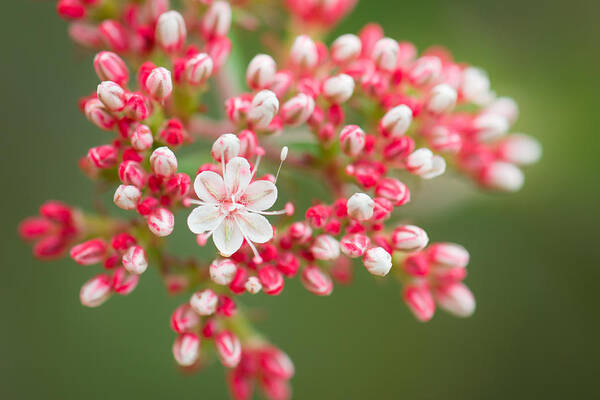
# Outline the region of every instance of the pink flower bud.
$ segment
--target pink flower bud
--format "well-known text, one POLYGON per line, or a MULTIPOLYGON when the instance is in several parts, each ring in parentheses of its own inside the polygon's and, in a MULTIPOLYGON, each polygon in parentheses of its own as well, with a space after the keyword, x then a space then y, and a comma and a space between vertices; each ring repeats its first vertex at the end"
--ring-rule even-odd
POLYGON ((175 52, 182 48, 185 42, 187 33, 185 22, 181 14, 176 11, 168 11, 160 15, 157 22, 155 36, 157 42, 165 51, 170 53, 175 52))
POLYGON ((508 120, 504 117, 498 114, 483 113, 473 120, 473 126, 477 133, 477 139, 484 142, 488 142, 493 141, 506 134, 509 128, 508 120))
POLYGON ((365 146, 366 141, 366 137, 364 132, 359 126, 355 125, 347 125, 341 130, 340 135, 340 141, 341 147, 344 152, 350 156, 354 157, 360 154, 365 146))
POLYGON ((394 70, 397 63, 397 59, 399 51, 399 47, 398 42, 390 38, 382 38, 376 42, 372 52, 371 57, 379 69, 383 71, 390 72, 394 70))
POLYGON ((490 86, 490 81, 485 71, 479 68, 469 67, 463 71, 461 84, 460 88, 462 96, 467 102, 471 102, 480 105, 484 105, 491 99, 490 86))
POLYGON ((94 68, 101 81, 112 81, 122 86, 123 86, 129 81, 129 72, 123 60, 115 53, 106 51, 102 51, 97 54, 94 59, 94 68))
POLYGON ((57 11, 59 15, 63 18, 68 19, 79 19, 85 17, 85 9, 82 3, 78 0, 59 0, 57 4, 57 11))
POLYGON ((151 148, 153 143, 153 135, 149 127, 142 124, 138 124, 135 128, 131 136, 130 140, 133 148, 138 151, 143 151, 147 150, 151 148))
POLYGON ((457 244, 451 243, 436 243, 428 248, 427 253, 430 261, 436 265, 451 268, 458 267, 465 268, 469 261, 469 253, 465 248, 457 244))
POLYGON ((260 368, 267 375, 284 380, 288 380, 292 378, 295 372, 293 363, 287 354, 275 347, 271 346, 261 350, 258 354, 260 368))
POLYGON ((126 210, 131 210, 136 208, 139 201, 141 197, 141 193, 139 189, 135 186, 131 185, 120 185, 115 192, 114 197, 114 203, 120 208, 126 210))
POLYGON ((115 82, 109 81, 104 81, 98 85, 97 92, 98 99, 102 102, 107 109, 113 112, 117 112, 123 110, 125 106, 125 92, 123 88, 115 82))
POLYGON ((414 174, 420 175, 426 173, 432 169, 433 165, 433 154, 430 149, 424 148, 420 148, 408 156, 405 163, 406 169, 410 172, 414 174))
POLYGON ((244 287, 249 293, 253 294, 257 294, 262 289, 262 285, 260 281, 257 277, 253 276, 249 277, 244 286, 244 287))
POLYGON ((129 248, 122 257, 122 265, 126 268, 128 272, 138 275, 144 273, 148 266, 148 263, 146 253, 144 249, 140 246, 135 245, 129 248))
POLYGON ((115 118, 108 110, 102 102, 98 99, 90 99, 85 103, 84 112, 88 120, 101 129, 106 130, 111 130, 114 126, 116 122, 115 118))
POLYGON ((248 120, 258 129, 263 129, 267 128, 279 110, 279 102, 276 95, 269 90, 262 90, 255 95, 252 101, 251 106, 248 112, 248 120))
POLYGON ((335 238, 329 235, 319 235, 315 240, 313 244, 310 249, 311 252, 314 257, 320 260, 332 260, 338 258, 340 254, 340 250, 339 243, 335 238))
POLYGON ((542 151, 540 143, 532 137, 522 134, 514 134, 504 139, 498 146, 498 154, 504 161, 518 165, 529 165, 535 163, 540 159, 542 151))
POLYGON ((83 285, 80 291, 80 300, 82 305, 89 307, 97 307, 104 303, 110 296, 112 291, 111 280, 111 276, 104 274, 98 274, 83 285))
POLYGON ((102 39, 99 31, 96 26, 87 23, 81 22, 74 22, 69 25, 68 29, 69 37, 76 43, 82 46, 90 48, 97 48, 102 46, 102 39))
POLYGON ((447 127, 440 125, 432 128, 428 141, 429 145, 434 151, 450 153, 454 154, 460 151, 463 143, 461 136, 456 132, 447 128, 447 127))
POLYGON ((430 169, 424 172, 419 174, 423 179, 431 179, 441 175, 445 172, 446 168, 446 163, 444 158, 438 155, 434 155, 431 160, 431 165, 430 169))
POLYGON ((117 150, 114 146, 110 145, 104 145, 92 148, 88 151, 87 158, 92 164, 98 168, 104 169, 105 168, 109 168, 115 165, 117 161, 117 150))
POLYGON ((239 155, 241 146, 241 142, 235 134, 231 133, 227 133, 222 135, 214 142, 211 150, 211 154, 214 160, 218 162, 227 162, 231 159, 239 155))
POLYGON ((333 284, 330 277, 319 268, 316 266, 308 266, 302 271, 301 278, 302 283, 307 290, 314 294, 319 296, 323 296, 330 295, 333 289, 333 284))
POLYGON ((433 317, 435 310, 435 303, 430 291, 425 285, 419 285, 409 285, 404 288, 403 293, 403 297, 406 304, 418 320, 422 322, 427 322, 433 317))
POLYGON ((289 99, 282 107, 281 113, 284 123, 293 126, 297 126, 307 121, 313 113, 315 106, 315 102, 313 98, 304 93, 300 93, 289 99))
POLYGON ((317 66, 318 58, 318 52, 317 47, 312 39, 306 35, 299 35, 295 40, 290 51, 290 58, 293 65, 297 68, 303 70, 310 70, 317 66))
POLYGON ((344 34, 336 39, 333 43, 331 47, 331 56, 333 60, 336 64, 341 65, 349 62, 357 58, 360 54, 362 45, 360 39, 356 35, 350 34, 344 34))
POLYGON ((216 260, 211 263, 209 270, 210 277, 212 281, 219 285, 229 285, 232 281, 236 273, 237 268, 234 262, 228 259, 223 259, 221 260, 216 260))
POLYGON ((442 64, 440 59, 435 56, 422 56, 415 61, 409 70, 408 77, 414 85, 420 86, 429 84, 435 82, 440 77, 442 70, 442 64))
POLYGON ((290 386, 287 380, 280 379, 267 376, 263 376, 260 381, 260 385, 265 397, 270 400, 290 400, 292 395, 290 386))
POLYGON ((183 173, 179 173, 169 178, 165 185, 165 189, 167 193, 177 199, 181 199, 188 194, 191 184, 191 179, 187 174, 183 173))
POLYGON ((274 77, 273 81, 269 88, 271 90, 279 97, 284 96, 292 84, 295 78, 291 71, 287 70, 283 70, 276 73, 274 77))
POLYGON ((152 71, 148 76, 145 82, 145 87, 152 97, 159 101, 163 101, 168 98, 171 94, 173 90, 173 86, 171 77, 171 73, 167 68, 159 67, 152 70, 152 71))
POLYGON ((516 166, 512 164, 504 162, 493 162, 482 170, 480 178, 481 183, 488 188, 509 192, 516 192, 523 186, 524 180, 523 172, 516 166))
POLYGON ((387 219, 391 214, 394 208, 393 203, 389 200, 385 198, 381 197, 374 198, 374 205, 373 218, 375 221, 379 221, 387 219))
POLYGON ((336 104, 340 104, 345 102, 352 96, 354 89, 354 80, 348 75, 344 74, 340 74, 333 77, 328 78, 323 85, 323 93, 326 98, 331 102, 336 104))
POLYGON ((19 225, 18 231, 22 239, 27 240, 32 240, 37 239, 44 236, 52 230, 53 226, 51 222, 44 218, 34 217, 29 217, 22 221, 19 225))
POLYGON ((271 56, 264 54, 258 54, 250 62, 246 71, 246 81, 248 86, 252 89, 263 89, 268 88, 274 82, 277 67, 275 62, 271 56))
POLYGON ((220 332, 215 339, 215 344, 220 360, 225 367, 232 368, 236 367, 240 363, 242 352, 242 347, 238 338, 232 333, 228 331, 220 332))
POLYGON ((181 334, 175 341, 172 350, 174 358, 178 364, 184 367, 192 366, 198 359, 200 354, 200 338, 194 333, 189 332, 181 334))
POLYGON ((207 316, 213 314, 216 310, 218 302, 218 297, 215 292, 210 289, 205 289, 207 290, 200 291, 193 294, 191 298, 189 303, 193 310, 197 313, 202 316, 207 316))
POLYGON ((355 193, 348 199, 347 206, 347 211, 349 216, 359 221, 365 221, 370 219, 373 215, 374 206, 374 202, 372 198, 364 193, 355 193))
POLYGON ((150 164, 152 169, 155 174, 161 177, 168 177, 174 175, 177 171, 177 159, 174 153, 167 147, 163 146, 154 150, 150 158, 150 164))
POLYGON ((199 53, 194 56, 187 61, 185 65, 185 75, 187 82, 191 84, 196 86, 201 85, 212 75, 213 71, 213 62, 211 58, 208 54, 204 53, 199 53))
POLYGON ((114 292, 120 295, 128 295, 136 288, 139 281, 139 276, 134 274, 130 274, 125 268, 117 268, 113 274, 112 281, 112 287, 114 292))
POLYGON ((173 313, 171 317, 171 327, 175 332, 179 333, 183 333, 188 331, 192 329, 200 323, 200 318, 196 312, 192 309, 190 305, 186 303, 178 307, 173 313))
POLYGON ((261 268, 258 272, 258 277, 262 285, 264 292, 269 295, 276 295, 280 294, 283 289, 284 285, 284 279, 282 273, 274 267, 269 265, 261 268))
POLYGON ((393 139, 384 147, 383 151, 383 155, 387 160, 392 161, 399 161, 407 157, 414 150, 415 144, 414 140, 407 136, 400 136, 400 137, 393 139))
POLYGON ((519 111, 517 103, 511 98, 505 97, 500 97, 495 100, 489 105, 485 108, 484 113, 497 114, 502 116, 508 120, 510 124, 514 123, 518 117, 519 111))
POLYGON ((391 241, 394 249, 408 252, 421 250, 427 246, 429 239, 427 233, 419 227, 411 225, 400 225, 394 229, 391 237, 391 241))
POLYGON ((412 276, 419 277, 423 277, 428 275, 430 270, 430 264, 425 254, 420 252, 415 252, 417 253, 412 253, 404 259, 403 266, 406 273, 412 276))
POLYGON ((443 309, 458 317, 468 317, 472 315, 476 306, 474 297, 470 290, 462 283, 452 283, 447 285, 443 285, 435 288, 434 292, 435 298, 439 306, 443 309))
POLYGON ((214 1, 203 17, 201 26, 203 34, 208 38, 224 36, 229 32, 232 17, 231 12, 231 8, 228 2, 224 1, 214 1))
POLYGON ((148 217, 147 221, 148 227, 153 234, 160 237, 168 236, 172 233, 174 226, 174 217, 171 211, 165 208, 158 208, 151 213, 148 217))
POLYGON ((367 270, 372 274, 378 276, 384 276, 388 274, 392 266, 392 258, 390 254, 382 247, 375 247, 366 251, 363 257, 363 262, 367 270))
POLYGON ((98 29, 101 36, 106 45, 116 52, 124 52, 128 50, 129 44, 126 31, 122 25, 118 22, 113 20, 104 20, 98 25, 98 29))
POLYGON ((426 103, 427 110, 433 113, 438 114, 448 113, 453 109, 456 104, 457 98, 457 93, 455 89, 450 86, 446 84, 441 84, 432 88, 429 93, 429 97, 426 103))
POLYGON ((380 179, 376 186, 375 192, 377 196, 383 197, 387 199, 392 201, 395 206, 400 206, 405 204, 410 201, 410 192, 407 186, 401 182, 393 178, 384 178, 380 179))
POLYGON ((350 234, 343 237, 340 242, 340 246, 342 253, 349 257, 354 258, 362 256, 365 252, 370 244, 370 240, 367 235, 362 234, 359 233, 355 234, 350 234))
POLYGON ((119 165, 119 169, 118 171, 120 180, 126 185, 132 185, 140 188, 144 187, 146 179, 146 173, 142 168, 140 164, 134 161, 124 161, 119 165))
POLYGON ((106 257, 107 245, 103 239, 93 239, 75 246, 70 251, 70 257, 76 262, 81 265, 92 265, 100 262, 106 257))
POLYGON ((398 137, 404 135, 412 122, 413 114, 412 110, 407 105, 399 105, 386 112, 379 124, 380 130, 384 136, 398 137))
MULTIPOLYGON (((296 222, 290 225, 289 232, 291 238, 298 241, 302 243, 306 242, 312 235, 312 231, 311 227, 307 224, 303 222, 296 222)), ((320 226, 324 226, 324 223, 320 226)), ((307 213, 308 215, 308 210, 307 213)))

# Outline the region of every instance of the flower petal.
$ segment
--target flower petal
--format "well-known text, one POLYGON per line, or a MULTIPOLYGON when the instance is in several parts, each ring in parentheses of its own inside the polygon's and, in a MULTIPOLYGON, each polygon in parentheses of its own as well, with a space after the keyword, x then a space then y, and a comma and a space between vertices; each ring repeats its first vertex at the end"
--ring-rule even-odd
POLYGON ((264 180, 258 180, 253 182, 248 186, 242 199, 248 208, 258 211, 263 211, 272 207, 276 200, 278 195, 277 188, 272 182, 264 180))
POLYGON ((217 228, 224 218, 224 217, 219 211, 219 206, 210 204, 211 205, 203 205, 195 208, 188 217, 187 221, 189 229, 195 234, 199 234, 212 231, 217 228))
POLYGON ((244 192, 251 180, 251 173, 250 166, 247 160, 241 157, 234 157, 227 163, 225 171, 225 176, 224 180, 229 194, 229 196, 244 192))
POLYGON ((273 238, 273 231, 272 227, 268 221, 264 216, 250 212, 238 212, 235 217, 245 237, 249 240, 256 243, 265 243, 273 238))
POLYGON ((226 197, 225 185, 222 177, 218 174, 212 171, 203 171, 195 177, 194 185, 194 189, 199 199, 208 203, 217 203, 226 197))
POLYGON ((218 250, 223 256, 228 257, 237 251, 241 247, 244 238, 240 229, 236 223, 234 218, 228 215, 222 222, 214 232, 213 235, 213 241, 218 250))

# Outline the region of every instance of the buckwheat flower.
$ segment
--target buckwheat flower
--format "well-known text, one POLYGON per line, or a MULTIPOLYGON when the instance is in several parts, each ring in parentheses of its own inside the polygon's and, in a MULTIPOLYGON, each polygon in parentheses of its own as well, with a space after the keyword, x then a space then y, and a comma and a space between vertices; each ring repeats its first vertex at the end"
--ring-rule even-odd
POLYGON ((186 367, 193 365, 198 359, 200 352, 200 338, 196 334, 189 332, 180 335, 174 342, 172 350, 176 362, 180 365, 186 367))
POLYGON ((153 171, 156 175, 163 177, 167 177, 171 176, 175 174, 177 170, 177 159, 174 153, 167 147, 163 146, 154 150, 150 158, 150 164, 153 171))
POLYGON ((205 289, 207 290, 200 291, 193 294, 189 302, 190 305, 195 312, 202 316, 207 316, 213 314, 216 310, 218 302, 218 297, 215 292, 210 289, 205 289))
POLYGON ((95 56, 93 64, 97 75, 103 81, 112 81, 122 86, 128 82, 129 78, 129 72, 125 63, 117 54, 107 51, 102 51, 95 56))
POLYGON ((364 193, 355 193, 348 199, 347 206, 347 211, 349 216, 359 221, 365 221, 370 219, 373 215, 374 206, 374 202, 371 197, 364 193))
POLYGON ((370 249, 364 254, 363 258, 363 262, 368 272, 374 275, 379 276, 384 276, 388 274, 392 266, 392 258, 390 254, 382 247, 375 247, 370 249))
POLYGON ((235 263, 228 259, 221 260, 214 260, 211 264, 209 268, 209 273, 212 281, 219 285, 229 285, 233 280, 237 270, 235 263))
POLYGON ((279 102, 276 95, 271 90, 262 90, 255 95, 253 99, 247 115, 250 122, 258 129, 266 129, 279 110, 279 102))
POLYGON ((449 112, 453 109, 456 103, 457 99, 457 94, 456 90, 449 85, 445 84, 441 84, 432 88, 429 94, 429 97, 426 103, 426 108, 431 112, 437 114, 441 114, 449 112))
POLYGON ((97 95, 101 102, 105 105, 108 110, 115 112, 122 111, 125 107, 126 101, 124 89, 116 83, 111 81, 104 81, 98 85, 97 90, 97 95))
POLYGON ((173 90, 173 85, 171 77, 171 73, 167 68, 159 67, 152 70, 152 71, 148 76, 145 82, 145 86, 148 91, 152 97, 159 101, 163 101, 168 98, 171 94, 173 90))
POLYGON ((412 111, 407 105, 400 105, 388 110, 381 120, 379 126, 384 136, 398 137, 403 135, 408 129, 412 121, 413 115, 412 111))
POLYGON ((318 52, 317 47, 313 40, 308 35, 299 35, 295 40, 290 51, 291 63, 298 68, 310 70, 317 66, 318 58, 318 52))
POLYGON ((355 125, 347 125, 341 130, 340 135, 340 144, 343 151, 350 156, 358 156, 365 146, 366 142, 366 136, 363 130, 359 126, 355 125))
POLYGON ((119 185, 114 195, 114 203, 120 208, 126 210, 131 210, 136 208, 139 201, 141 197, 141 192, 136 186, 132 185, 119 185))
POLYGON ((339 243, 333 236, 327 235, 319 235, 315 240, 310 250, 314 257, 320 260, 332 260, 338 258, 340 254, 340 250, 339 243))
POLYGON ((524 180, 523 172, 516 166, 510 163, 498 161, 492 163, 483 169, 480 177, 481 183, 485 186, 490 188, 508 192, 514 192, 519 190, 523 186, 524 180))
POLYGON ((241 157, 234 157, 226 163, 222 161, 223 176, 211 171, 204 171, 197 175, 194 184, 194 188, 199 201, 192 200, 191 203, 200 205, 190 213, 187 221, 189 229, 196 234, 202 234, 207 233, 213 237, 213 241, 219 252, 225 257, 229 257, 239 249, 245 239, 258 257, 258 254, 253 243, 265 243, 273 237, 273 230, 269 222, 263 215, 282 214, 286 211, 264 211, 273 206, 277 198, 277 189, 274 183, 266 180, 253 180, 256 170, 251 171, 248 161, 241 157))
POLYGON ((331 294, 333 289, 333 284, 331 278, 324 272, 316 266, 307 266, 302 272, 301 277, 301 281, 306 289, 312 293, 319 296, 326 296, 331 294))
POLYGON ((201 26, 203 34, 210 38, 212 37, 225 36, 230 29, 232 16, 231 8, 228 2, 224 1, 214 1, 203 17, 201 26))
POLYGON ((268 88, 273 83, 277 69, 276 63, 271 56, 264 54, 257 54, 250 62, 246 71, 246 81, 248 86, 252 89, 261 89, 268 88))
POLYGON ((472 67, 468 67, 463 72, 461 86, 460 88, 463 98, 469 102, 481 105, 485 104, 490 98, 490 82, 486 72, 480 68, 472 67))
POLYGON ((344 64, 357 58, 360 54, 362 45, 360 39, 356 35, 352 34, 344 34, 336 39, 333 43, 331 47, 331 56, 333 60, 336 64, 344 64))
POLYGON ((281 113, 284 123, 291 126, 297 126, 307 121, 313 113, 315 106, 315 102, 313 98, 304 93, 299 93, 287 101, 286 100, 281 109, 281 113))
POLYGON ((242 351, 241 343, 240 342, 236 335, 228 331, 220 332, 215 339, 215 343, 218 355, 222 363, 225 367, 232 368, 238 365, 241 359, 242 351))
POLYGON ((193 85, 201 85, 212 75, 214 66, 213 62, 211 58, 208 54, 204 53, 199 53, 194 56, 187 61, 185 65, 185 75, 187 82, 193 85))
POLYGON ((181 14, 176 11, 169 11, 160 15, 157 22, 155 36, 156 40, 163 49, 168 52, 174 52, 182 48, 183 44, 185 43, 187 32, 185 22, 181 14))
POLYGON ((122 263, 126 270, 131 273, 138 275, 144 273, 148 266, 148 263, 146 253, 144 249, 141 246, 135 245, 129 248, 122 257, 122 263))
POLYGON ((535 139, 527 135, 521 134, 513 134, 502 140, 498 147, 498 154, 503 160, 514 164, 523 166, 532 164, 536 162, 540 159, 542 151, 540 143, 535 139))
POLYGON ((393 71, 396 66, 399 49, 398 42, 390 38, 382 38, 376 42, 372 52, 371 57, 379 69, 389 72, 393 71))
POLYGON ((429 241, 428 235, 422 228, 412 225, 400 225, 394 229, 391 238, 392 245, 394 249, 409 252, 421 250, 426 247, 429 241))
POLYGON ((211 155, 215 161, 220 162, 223 157, 225 162, 226 162, 240 154, 241 142, 235 134, 231 133, 227 133, 220 136, 213 144, 211 151, 211 155))
POLYGON ((256 294, 259 293, 262 288, 262 285, 260 281, 257 277, 253 276, 249 277, 244 286, 244 287, 248 292, 252 294, 256 294))
POLYGON ((148 215, 147 223, 150 230, 154 235, 161 237, 167 236, 171 234, 173 230, 174 226, 174 217, 171 211, 166 208, 158 208, 148 215))
POLYGON ((349 75, 345 74, 339 74, 329 78, 324 82, 323 87, 323 93, 326 98, 333 103, 338 104, 344 103, 352 96, 354 89, 354 80, 349 75))
POLYGON ((449 284, 436 287, 434 291, 434 296, 437 303, 443 309, 458 317, 467 317, 473 314, 476 305, 474 296, 468 288, 463 283, 451 283, 449 284))
POLYGON ((153 135, 149 127, 142 124, 138 124, 132 133, 130 140, 131 144, 134 149, 138 151, 142 151, 149 150, 152 146, 154 140, 153 135))
POLYGON ((89 307, 97 307, 104 303, 110 296, 112 291, 111 278, 109 275, 103 274, 98 274, 83 285, 80 291, 80 300, 83 305, 89 307))

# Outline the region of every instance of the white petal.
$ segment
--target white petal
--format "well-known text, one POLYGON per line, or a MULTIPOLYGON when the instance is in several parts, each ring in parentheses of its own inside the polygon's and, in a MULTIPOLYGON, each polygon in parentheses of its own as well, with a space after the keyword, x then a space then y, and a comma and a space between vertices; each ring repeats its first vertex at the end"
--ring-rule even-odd
POLYGON ((264 216, 250 212, 238 212, 235 217, 246 238, 251 241, 257 243, 265 243, 273 237, 273 231, 272 227, 268 221, 264 216))
POLYGON ((222 200, 226 197, 225 185, 222 177, 218 174, 212 171, 203 171, 195 177, 194 185, 194 189, 199 199, 208 203, 215 203, 222 200))
POLYGON ((244 192, 251 180, 251 172, 249 163, 245 158, 239 157, 234 157, 227 163, 225 171, 225 182, 229 195, 233 195, 244 192))
POLYGON ((204 205, 195 208, 188 217, 187 221, 189 229, 195 234, 199 234, 212 231, 218 227, 223 220, 224 216, 219 211, 219 206, 215 205, 204 205))
POLYGON ((278 194, 276 186, 272 182, 264 180, 258 180, 251 183, 246 190, 244 196, 241 200, 250 209, 258 211, 263 211, 272 207, 276 200, 278 194))
POLYGON ((226 217, 223 221, 213 233, 213 242, 221 254, 226 257, 230 256, 240 248, 243 242, 243 235, 233 217, 226 217))

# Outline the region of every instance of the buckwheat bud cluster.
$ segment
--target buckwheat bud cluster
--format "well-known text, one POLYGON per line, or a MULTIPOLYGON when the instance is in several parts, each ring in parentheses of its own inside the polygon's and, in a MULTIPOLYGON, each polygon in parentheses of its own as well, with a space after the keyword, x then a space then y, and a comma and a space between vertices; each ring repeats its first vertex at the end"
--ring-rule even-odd
POLYGON ((514 192, 524 184, 524 169, 541 158, 541 145, 532 137, 510 130, 519 113, 515 100, 497 96, 484 69, 454 60, 448 51, 437 47, 419 52, 412 43, 387 37, 377 23, 335 38, 326 36, 355 5, 355 0, 266 2, 281 19, 263 19, 261 1, 213 1, 123 0, 106 7, 103 1, 58 0, 57 14, 69 21, 69 35, 76 43, 95 52, 88 69, 96 74, 79 105, 82 114, 101 132, 95 145, 80 157, 79 169, 109 195, 99 198, 94 213, 53 201, 42 204, 38 216, 25 219, 18 229, 22 238, 33 243, 33 254, 44 261, 68 254, 82 268, 95 270, 79 293, 82 305, 96 308, 114 296, 131 294, 144 274, 160 274, 168 292, 183 299, 169 319, 174 334, 173 359, 188 372, 214 358, 224 366, 231 395, 235 400, 250 400, 256 387, 268 400, 291 399, 292 360, 259 332, 242 304, 243 296, 283 296, 287 280, 297 277, 307 291, 318 296, 332 296, 336 285, 350 283, 355 273, 368 273, 375 279, 394 279, 402 288, 402 299, 418 321, 429 321, 437 308, 463 318, 475 311, 475 298, 465 283, 469 253, 462 245, 446 242, 430 242, 430 234, 403 208, 419 188, 418 180, 440 181, 448 168, 457 171, 486 190, 514 192), (270 46, 241 64, 241 52, 231 33, 253 35, 286 29, 291 41, 270 37, 270 46), (331 196, 311 199, 309 205, 283 191, 302 173, 316 186, 324 186, 331 196), (207 247, 212 257, 183 257, 169 248, 170 236, 186 237, 190 245, 207 247), (223 99, 222 108, 215 110, 213 98, 223 99), (114 204, 102 204, 102 198, 110 198, 114 204))

